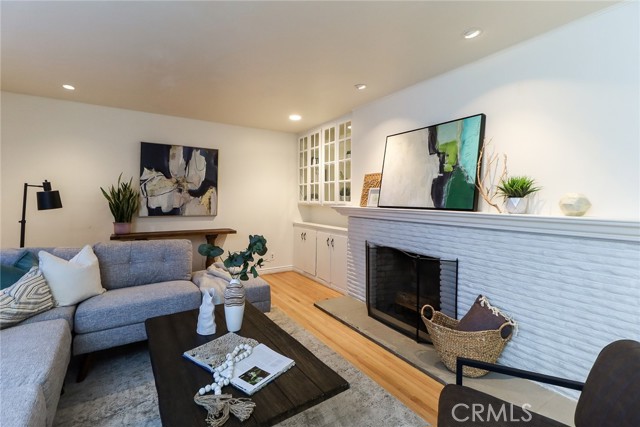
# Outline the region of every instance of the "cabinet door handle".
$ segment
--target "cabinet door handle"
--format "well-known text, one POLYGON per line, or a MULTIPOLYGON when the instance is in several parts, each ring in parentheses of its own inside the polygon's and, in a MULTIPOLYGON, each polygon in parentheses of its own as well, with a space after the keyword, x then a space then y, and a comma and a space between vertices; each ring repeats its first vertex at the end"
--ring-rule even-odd
POLYGON ((304 232, 304 239, 306 242, 306 232, 304 232))
POLYGON ((327 246, 329 246, 330 238, 328 237, 326 241, 327 246))
POLYGON ((334 245, 334 240, 332 237, 331 242, 331 246, 333 249, 334 245))

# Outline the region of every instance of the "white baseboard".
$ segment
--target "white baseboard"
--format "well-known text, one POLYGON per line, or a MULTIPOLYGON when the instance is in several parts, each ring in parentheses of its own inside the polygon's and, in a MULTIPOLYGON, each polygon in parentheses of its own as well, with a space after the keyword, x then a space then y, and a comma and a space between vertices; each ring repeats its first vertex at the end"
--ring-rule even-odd
POLYGON ((261 275, 265 275, 277 273, 290 271, 294 270, 293 266, 291 265, 287 265, 289 266, 269 267, 265 267, 258 269, 259 274, 261 275))

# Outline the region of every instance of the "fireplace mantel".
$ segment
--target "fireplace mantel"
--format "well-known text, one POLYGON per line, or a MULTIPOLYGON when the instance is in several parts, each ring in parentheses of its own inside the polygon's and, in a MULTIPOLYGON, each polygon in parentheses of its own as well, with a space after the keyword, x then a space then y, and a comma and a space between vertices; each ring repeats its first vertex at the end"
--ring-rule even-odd
POLYGON ((600 239, 631 242, 640 242, 640 221, 602 219, 590 217, 552 216, 530 215, 498 214, 479 212, 440 211, 436 210, 384 208, 346 206, 334 206, 335 210, 345 216, 382 220, 418 223, 511 231, 600 239))

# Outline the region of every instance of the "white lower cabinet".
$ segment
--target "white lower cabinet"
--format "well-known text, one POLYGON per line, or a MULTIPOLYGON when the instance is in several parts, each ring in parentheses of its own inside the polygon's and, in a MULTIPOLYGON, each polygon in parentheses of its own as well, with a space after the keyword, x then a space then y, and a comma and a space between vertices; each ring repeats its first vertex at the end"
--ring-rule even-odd
POLYGON ((315 224, 302 225, 298 224, 294 226, 294 266, 296 270, 303 272, 315 280, 344 294, 347 294, 347 230, 343 228, 326 226, 315 224), (308 247, 310 233, 313 233, 315 245, 312 251, 308 247), (313 255, 313 268, 310 267, 311 261, 311 251, 313 255), (306 232, 307 241, 303 240, 306 232))
POLYGON ((333 288, 345 294, 347 291, 347 237, 344 235, 333 234, 319 231, 317 234, 317 247, 316 251, 317 255, 316 276, 320 279, 328 284, 333 288))
POLYGON ((315 229, 294 225, 294 267, 308 274, 315 276, 316 272, 316 237, 317 233, 315 229))

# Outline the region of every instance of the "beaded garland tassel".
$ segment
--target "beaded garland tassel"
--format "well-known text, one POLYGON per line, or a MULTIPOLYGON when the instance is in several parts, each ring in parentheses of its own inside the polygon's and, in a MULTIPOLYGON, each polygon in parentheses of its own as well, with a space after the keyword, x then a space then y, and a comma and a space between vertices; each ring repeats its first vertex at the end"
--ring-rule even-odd
POLYGON ((214 369, 213 377, 215 381, 199 389, 197 394, 194 397, 194 401, 198 404, 206 408, 208 412, 207 423, 212 427, 216 427, 222 425, 228 418, 230 412, 243 421, 249 418, 256 404, 249 399, 235 399, 226 394, 222 396, 222 387, 228 385, 234 373, 235 364, 249 356, 254 348, 247 344, 240 344, 230 353, 226 354, 226 360, 214 369), (214 396, 204 396, 205 394, 213 391, 214 396))

